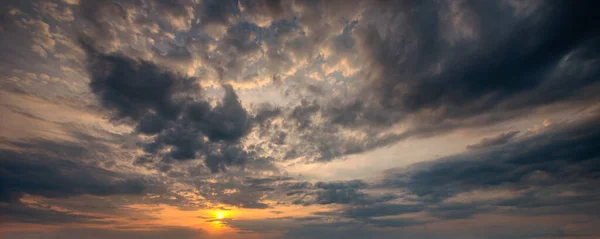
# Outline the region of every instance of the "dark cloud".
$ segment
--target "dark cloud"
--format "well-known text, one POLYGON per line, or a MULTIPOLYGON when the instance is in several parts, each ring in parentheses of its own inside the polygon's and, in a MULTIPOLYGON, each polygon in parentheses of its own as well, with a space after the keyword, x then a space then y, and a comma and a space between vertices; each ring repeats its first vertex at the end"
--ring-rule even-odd
POLYGON ((353 205, 370 205, 389 201, 398 198, 397 195, 390 193, 386 193, 379 195, 369 195, 361 190, 371 188, 371 185, 361 180, 351 180, 347 181, 325 182, 318 182, 313 184, 306 182, 302 182, 284 183, 276 186, 276 191, 278 189, 285 193, 286 197, 284 201, 290 201, 294 204, 310 205, 315 204, 327 205, 328 204, 353 205))
POLYGON ((553 125, 551 130, 490 147, 485 147, 430 162, 416 164, 403 169, 390 170, 380 184, 368 184, 358 181, 331 183, 317 183, 313 187, 321 190, 311 190, 310 187, 289 196, 303 195, 299 202, 310 202, 324 204, 334 203, 345 204, 345 208, 318 215, 357 220, 376 227, 397 227, 418 225, 428 222, 416 220, 379 219, 383 217, 396 216, 424 212, 440 220, 462 219, 485 213, 500 213, 522 215, 539 215, 573 213, 592 215, 600 209, 589 203, 600 198, 600 192, 591 185, 596 184, 600 172, 599 155, 596 149, 600 143, 600 128, 596 123, 598 116, 593 116, 583 120, 553 125), (389 194, 375 197, 366 193, 367 189, 380 189, 398 191, 399 195, 389 194), (395 199, 401 199, 405 203, 391 202, 395 199), (480 199, 477 195, 484 195, 480 199))
POLYGON ((275 177, 257 178, 249 177, 245 179, 244 182, 249 184, 252 185, 258 185, 271 184, 277 182, 282 182, 294 179, 291 177, 275 177))
POLYGON ((424 206, 420 204, 416 204, 412 205, 408 204, 397 204, 381 203, 383 204, 378 204, 360 207, 352 208, 343 211, 343 216, 349 218, 359 219, 364 220, 369 218, 396 215, 419 212, 424 210, 424 206))
POLYGON ((442 205, 430 206, 427 211, 431 215, 438 218, 450 220, 453 219, 463 219, 472 217, 474 215, 489 212, 498 209, 493 205, 487 205, 484 203, 448 203, 442 205))
POLYGON ((329 188, 325 188, 324 190, 320 190, 316 192, 316 204, 330 204, 334 203, 341 204, 357 203, 361 203, 367 200, 367 195, 361 192, 357 189, 353 187, 344 187, 340 188, 333 187, 329 188))
POLYGON ((202 14, 200 19, 202 24, 208 25, 209 24, 215 24, 226 25, 230 23, 236 16, 240 11, 238 7, 237 1, 228 0, 224 1, 212 0, 204 0, 202 6, 202 14))
POLYGON ((59 224, 82 223, 88 223, 97 224, 108 223, 101 220, 105 218, 100 217, 77 214, 55 210, 34 205, 33 206, 25 204, 17 203, 8 204, 0 203, 0 208, 2 211, 3 220, 13 222, 40 224, 59 224))
POLYGON ((82 238, 99 239, 103 238, 126 239, 149 239, 172 238, 192 239, 207 238, 206 232, 196 229, 192 229, 180 227, 164 227, 153 225, 148 228, 128 228, 131 229, 145 229, 143 230, 129 230, 125 229, 121 230, 117 229, 95 228, 64 228, 50 232, 44 231, 14 232, 6 232, 2 234, 3 238, 40 238, 40 237, 52 239, 67 238, 82 238))
POLYGON ((372 228, 360 223, 342 222, 329 222, 327 223, 311 224, 289 230, 283 237, 284 238, 302 239, 315 238, 368 238, 372 237, 389 239, 398 238, 400 233, 396 231, 389 233, 379 230, 375 230, 372 228))
POLYGON ((87 155, 85 148, 80 148, 76 145, 70 145, 69 155, 47 155, 55 149, 53 141, 47 144, 38 142, 35 150, 45 150, 45 152, 26 152, 6 150, 0 151, 0 168, 3 172, 1 177, 2 190, 0 190, 0 199, 6 202, 16 201, 25 194, 49 197, 66 197, 87 194, 104 196, 122 194, 141 194, 146 187, 142 179, 113 172, 104 169, 74 162, 70 160, 87 155), (70 159, 59 158, 65 156, 70 157, 70 159))
POLYGON ((312 119, 313 115, 320 109, 320 106, 314 102, 310 102, 303 100, 301 103, 301 105, 297 106, 293 109, 291 113, 290 118, 296 121, 297 123, 297 127, 300 131, 310 126, 312 119))
POLYGON ((496 147, 476 152, 472 151, 431 162, 418 164, 403 170, 393 171, 383 182, 384 187, 404 188, 418 197, 420 203, 437 204, 462 193, 490 190, 522 190, 526 191, 508 199, 495 199, 486 202, 446 205, 429 207, 431 214, 446 218, 460 218, 491 210, 498 210, 497 205, 509 205, 520 208, 543 207, 564 207, 584 203, 598 196, 600 192, 586 186, 595 183, 600 172, 597 148, 600 142, 600 129, 596 123, 597 117, 592 117, 587 120, 560 125, 554 125, 554 130, 525 138, 496 147), (578 196, 561 195, 561 190, 567 189, 576 191, 578 196))
POLYGON ((187 78, 162 69, 152 63, 144 61, 139 61, 120 55, 105 55, 98 52, 85 42, 84 46, 88 51, 89 59, 88 68, 92 80, 90 84, 91 89, 100 99, 104 107, 116 110, 119 117, 129 117, 134 120, 140 120, 146 113, 153 112, 167 119, 175 119, 181 111, 186 99, 177 99, 177 94, 183 94, 190 89, 198 89, 194 85, 194 79, 187 78))
MULTIPOLYGON (((222 101, 222 103, 213 108, 211 112, 209 112, 206 122, 201 122, 203 129, 207 134, 211 141, 216 141, 227 140, 231 141, 236 140, 247 134, 251 123, 247 112, 242 106, 238 97, 233 89, 230 85, 224 85, 225 95, 222 101)), ((197 117, 194 121, 198 122, 197 117)))
MULTIPOLYGON (((592 215, 600 213, 597 185, 600 175, 598 118, 555 124, 538 132, 513 131, 482 139, 463 153, 388 171, 381 182, 368 183, 360 180, 325 182, 303 181, 280 171, 297 163, 322 163, 382 147, 407 139, 433 137, 458 130, 478 130, 530 116, 553 116, 598 104, 600 42, 598 3, 591 1, 507 1, 491 2, 463 1, 383 1, 173 0, 79 0, 78 4, 55 1, 30 2, 10 0, 0 10, 0 51, 7 54, 0 61, 1 86, 9 91, 33 96, 55 90, 37 82, 41 78, 64 82, 77 97, 63 96, 66 91, 51 92, 65 99, 81 99, 87 113, 109 114, 113 123, 131 126, 133 133, 103 133, 103 140, 89 127, 66 122, 63 126, 89 131, 90 135, 68 133, 78 143, 44 140, 6 141, 0 151, 0 207, 3 221, 41 224, 66 223, 115 223, 112 216, 123 216, 123 206, 139 202, 173 205, 185 211, 218 205, 263 209, 286 205, 336 208, 304 217, 280 217, 263 220, 218 220, 245 234, 251 232, 281 234, 285 238, 499 238, 565 236, 569 233, 549 233, 532 225, 526 233, 487 232, 489 227, 460 236, 417 227, 488 214, 507 216, 592 215), (74 22, 43 12, 43 4, 55 2, 57 10, 73 11, 74 22), (202 86, 219 85, 223 96, 213 101, 202 86), (73 35, 86 35, 80 45, 88 61, 73 41, 73 35), (89 92, 78 88, 86 77, 80 73, 89 73, 89 92), (140 170, 147 174, 143 181, 138 175, 124 173, 140 170), (90 212, 111 214, 105 218, 86 215, 90 212), (67 76, 56 73, 68 69, 79 74, 67 76), (271 93, 280 93, 276 102, 258 103, 271 100, 271 93), (38 204, 24 202, 28 195, 34 196, 38 204), (94 100, 78 95, 92 93, 94 100)), ((46 234, 8 234, 1 237, 194 238, 204 236, 201 232, 148 224, 138 227, 123 225, 117 230, 65 229, 46 234)), ((53 121, 27 111, 45 109, 45 104, 12 107, 10 102, 2 105, 14 115, 53 125, 53 121)), ((125 212, 130 220, 148 219, 147 215, 125 212)))
POLYGON ((307 224, 290 230, 281 238, 300 239, 314 238, 318 239, 335 238, 381 238, 385 239, 404 238, 419 238, 432 239, 455 238, 478 238, 480 237, 494 239, 521 238, 560 237, 578 237, 592 235, 594 234, 587 232, 583 233, 574 231, 566 232, 563 226, 552 225, 540 225, 539 221, 528 222, 521 226, 512 227, 509 232, 506 227, 498 226, 498 223, 490 224, 480 223, 475 227, 463 226, 464 230, 438 230, 435 226, 424 225, 419 221, 408 219, 401 219, 380 219, 374 220, 371 226, 354 222, 339 222, 312 224, 307 224), (386 227, 391 227, 384 230, 378 230, 377 226, 386 227))
POLYGON ((479 149, 494 146, 505 144, 515 137, 520 131, 512 131, 510 132, 501 134, 491 138, 485 138, 481 139, 478 143, 471 145, 467 145, 466 148, 471 149, 479 149))
MULTIPOLYGON (((110 171, 106 169, 94 166, 107 148, 99 142, 95 143, 96 148, 91 148, 84 136, 75 136, 81 138, 81 143, 44 140, 18 141, 11 141, 3 140, 3 145, 10 147, 0 150, 0 201, 1 215, 4 221, 40 224, 92 223, 97 224, 109 223, 106 218, 78 213, 83 212, 94 211, 90 204, 75 211, 58 210, 39 200, 34 203, 20 201, 26 195, 42 197, 42 199, 63 201, 69 198, 89 195, 101 197, 116 196, 140 196, 144 193, 154 191, 155 185, 151 179, 144 179, 141 175, 110 171)), ((112 209, 105 206, 101 212, 105 212, 112 209)))
POLYGON ((425 221, 416 220, 414 219, 409 219, 398 218, 394 219, 372 219, 368 220, 369 225, 371 225, 375 227, 388 228, 396 228, 409 227, 418 225, 422 225, 426 223, 425 221))
MULTIPOLYGON (((223 171, 227 165, 243 165, 249 160, 261 160, 254 150, 248 150, 239 144, 240 139, 248 134, 253 125, 262 123, 279 114, 276 108, 263 107, 256 115, 250 115, 242 105, 232 86, 223 84, 224 95, 221 101, 214 107, 198 93, 200 89, 196 79, 188 78, 160 67, 150 62, 130 58, 123 55, 100 53, 86 42, 82 43, 88 52, 88 69, 92 79, 90 87, 99 98, 105 108, 115 111, 118 118, 130 121, 137 125, 136 129, 140 134, 157 135, 153 141, 145 146, 144 150, 149 154, 169 159, 182 160, 204 158, 207 167, 213 172, 223 171), (162 156, 160 151, 169 146, 174 148, 162 156)), ((137 161, 140 164, 153 162, 147 156, 137 161)))
POLYGON ((277 200, 280 198, 281 188, 288 188, 288 185, 292 184, 293 178, 285 176, 266 176, 260 174, 268 171, 261 170, 256 174, 249 177, 250 173, 241 171, 235 172, 228 171, 228 174, 219 174, 216 182, 210 178, 206 181, 202 181, 202 177, 197 178, 192 182, 200 195, 208 200, 237 207, 261 209, 265 209, 273 206, 265 202, 265 200, 277 200))
POLYGON ((363 28, 361 47, 371 59, 377 75, 373 79, 373 89, 379 97, 381 104, 392 110, 401 110, 407 112, 421 112, 425 110, 443 110, 431 122, 438 122, 450 119, 464 119, 500 111, 507 112, 528 109, 574 97, 588 85, 595 84, 599 73, 597 65, 573 78, 564 75, 575 67, 576 62, 586 62, 584 57, 573 57, 572 53, 594 48, 600 35, 588 23, 600 21, 596 14, 589 10, 589 5, 582 2, 544 2, 528 16, 519 18, 508 5, 469 2, 463 6, 465 11, 473 11, 479 21, 475 39, 450 44, 440 36, 442 19, 436 19, 434 11, 440 7, 430 1, 402 6, 406 15, 406 24, 413 26, 409 28, 394 28, 384 34, 377 32, 376 28, 363 28), (501 26, 498 19, 506 21, 501 26))
POLYGON ((210 184, 204 183, 198 184, 198 188, 201 192, 217 202, 243 208, 264 209, 269 208, 268 204, 262 202, 265 196, 273 190, 270 184, 262 184, 258 185, 254 184, 242 184, 234 179, 228 179, 221 182, 210 184))
POLYGON ((225 165, 244 165, 249 158, 258 158, 255 151, 248 151, 244 150, 241 146, 229 145, 222 144, 219 148, 213 149, 207 153, 206 160, 205 159, 206 164, 212 172, 216 172, 224 170, 225 165))
POLYGON ((455 5, 452 1, 405 3, 379 2, 366 9, 360 22, 348 24, 336 43, 337 48, 352 47, 361 54, 364 67, 355 78, 363 83, 359 92, 343 100, 326 103, 301 103, 290 117, 298 122, 297 129, 310 129, 303 139, 311 146, 295 148, 289 156, 310 155, 316 161, 326 161, 388 145, 408 138, 437 136, 461 128, 481 128, 520 117, 543 107, 576 104, 584 107, 595 103, 597 97, 589 92, 596 91, 600 74, 597 50, 599 33, 588 23, 600 21, 587 3, 545 2, 538 4, 529 3, 528 13, 511 4, 466 2, 457 5, 460 15, 444 12, 455 5), (356 145, 351 140, 342 140, 337 126, 371 133, 376 131, 368 144, 356 145), (405 132, 381 137, 378 133, 397 122, 413 124, 405 132), (324 118, 322 125, 311 125, 311 119, 317 116, 324 118), (468 20, 456 19, 468 15, 468 20), (448 13, 451 19, 443 18, 448 13))
POLYGON ((245 13, 256 15, 260 14, 265 15, 276 17, 280 16, 283 12, 283 8, 282 4, 283 4, 281 0, 262 0, 258 1, 244 0, 238 1, 243 8, 245 13))

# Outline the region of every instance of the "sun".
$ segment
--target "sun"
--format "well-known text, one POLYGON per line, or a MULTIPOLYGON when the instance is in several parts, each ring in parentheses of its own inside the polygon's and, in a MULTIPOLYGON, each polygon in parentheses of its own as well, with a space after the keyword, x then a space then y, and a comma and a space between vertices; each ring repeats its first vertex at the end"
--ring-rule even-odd
POLYGON ((216 213, 216 218, 219 219, 223 219, 225 217, 225 213, 220 211, 216 213))

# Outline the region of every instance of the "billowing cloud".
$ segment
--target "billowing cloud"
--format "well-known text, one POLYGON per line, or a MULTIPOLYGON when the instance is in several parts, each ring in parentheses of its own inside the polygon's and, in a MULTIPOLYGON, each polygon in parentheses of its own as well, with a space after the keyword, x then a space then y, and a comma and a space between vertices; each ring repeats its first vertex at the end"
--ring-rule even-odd
MULTIPOLYGON (((97 51, 87 43, 83 43, 88 52, 89 61, 88 68, 92 79, 90 85, 91 90, 98 96, 103 106, 108 109, 116 112, 115 117, 133 121, 139 133, 149 135, 157 135, 154 140, 145 147, 145 151, 151 155, 156 154, 161 155, 161 151, 167 147, 174 147, 165 154, 166 159, 184 160, 204 157, 206 165, 214 172, 218 172, 228 165, 242 165, 250 158, 256 157, 252 152, 248 152, 239 143, 240 139, 246 135, 255 122, 253 118, 242 105, 234 89, 229 85, 222 85, 225 93, 221 102, 214 106, 202 96, 198 80, 180 75, 146 61, 132 59, 125 56, 115 55, 106 55, 97 51)), ((264 116, 260 116, 260 120, 266 120, 264 116)))

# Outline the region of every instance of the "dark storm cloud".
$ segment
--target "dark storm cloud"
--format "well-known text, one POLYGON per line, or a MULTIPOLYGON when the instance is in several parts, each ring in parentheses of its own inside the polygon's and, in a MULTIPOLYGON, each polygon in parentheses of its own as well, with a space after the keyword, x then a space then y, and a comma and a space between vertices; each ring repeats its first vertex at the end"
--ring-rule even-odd
POLYGON ((508 142, 516 136, 520 131, 512 131, 510 132, 501 134, 491 138, 485 138, 481 139, 478 143, 471 145, 470 145, 465 146, 469 149, 479 149, 504 144, 508 142))

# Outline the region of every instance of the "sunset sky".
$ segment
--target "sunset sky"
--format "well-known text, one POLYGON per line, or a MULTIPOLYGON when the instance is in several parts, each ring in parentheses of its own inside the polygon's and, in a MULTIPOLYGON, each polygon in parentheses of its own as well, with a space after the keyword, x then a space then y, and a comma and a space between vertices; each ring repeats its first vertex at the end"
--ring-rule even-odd
POLYGON ((165 238, 200 239, 398 239, 488 239, 600 238, 600 1, 573 0, 388 0, 0 0, 0 239, 154 239, 165 238))

